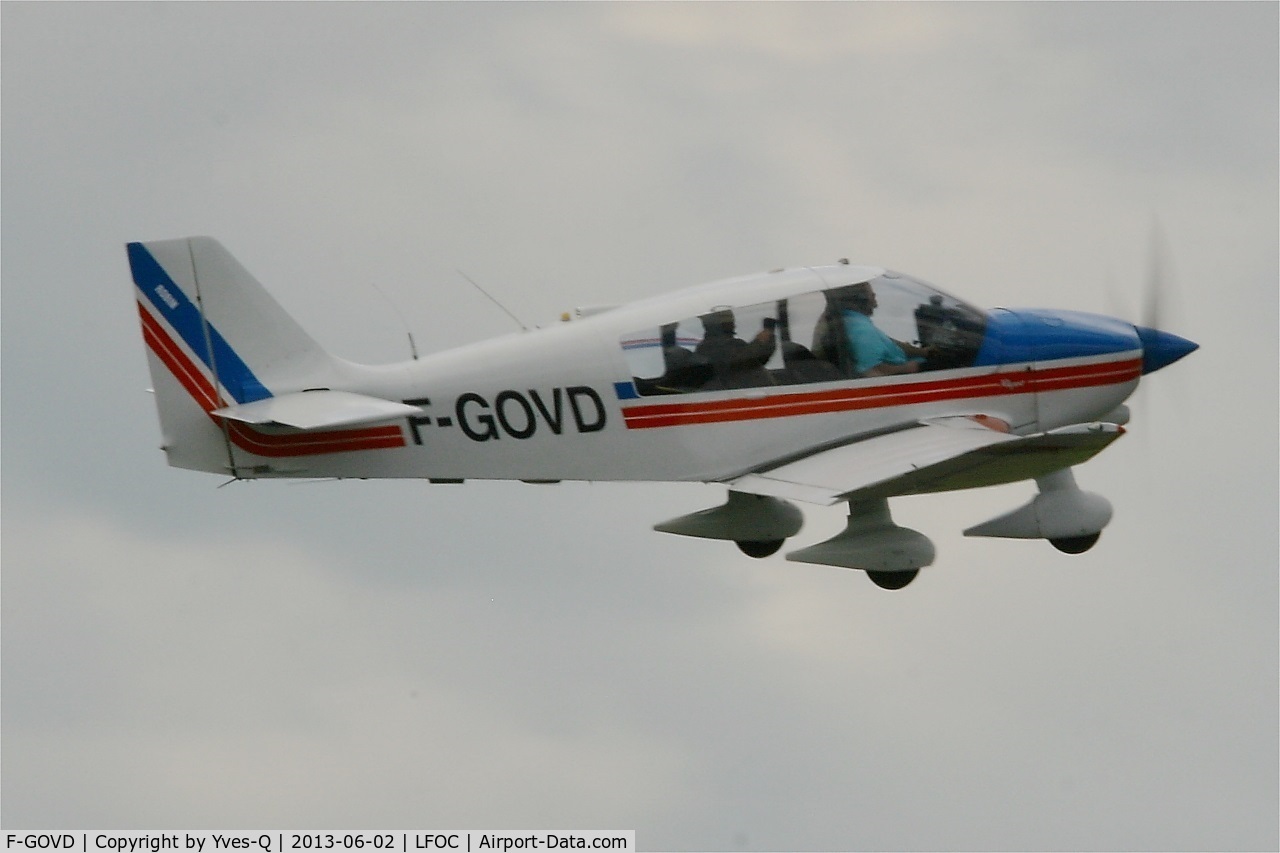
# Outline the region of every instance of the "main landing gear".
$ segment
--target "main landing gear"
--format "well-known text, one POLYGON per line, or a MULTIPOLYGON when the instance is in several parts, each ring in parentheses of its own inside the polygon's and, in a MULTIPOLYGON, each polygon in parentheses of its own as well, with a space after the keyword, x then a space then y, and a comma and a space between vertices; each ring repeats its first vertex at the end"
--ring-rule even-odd
POLYGON ((918 576, 919 569, 905 571, 879 571, 867 570, 866 573, 871 581, 880 588, 888 590, 898 590, 904 588, 918 576))
POLYGON ((786 538, 794 535, 802 528, 803 516, 799 509, 787 501, 778 498, 737 492, 730 490, 725 504, 668 520, 654 526, 654 530, 694 537, 733 541, 744 554, 756 558, 764 558, 776 553, 783 545, 786 538))
POLYGON ((785 541, 783 538, 774 540, 744 540, 735 542, 740 551, 748 556, 755 558, 763 558, 773 555, 781 548, 785 541))
POLYGON ((1089 535, 1049 539, 1050 544, 1059 551, 1068 554, 1080 554, 1086 552, 1096 544, 1100 537, 1101 533, 1094 533, 1089 535))
POLYGON ((827 541, 789 553, 787 560, 864 570, 874 584, 883 589, 895 590, 904 588, 914 580, 921 568, 932 564, 935 553, 933 545, 927 537, 917 531, 899 526, 892 519, 886 498, 851 501, 845 530, 827 541))
MULTIPOLYGON (((787 560, 863 570, 874 584, 884 589, 902 589, 914 580, 920 568, 930 564, 934 557, 934 546, 922 533, 895 525, 883 498, 851 502, 845 530, 831 539, 787 554, 787 560)), ((768 557, 778 552, 787 538, 799 531, 803 516, 795 506, 782 499, 730 491, 725 504, 683 516, 655 525, 655 530, 682 535, 733 541, 744 554, 754 558, 768 557)))

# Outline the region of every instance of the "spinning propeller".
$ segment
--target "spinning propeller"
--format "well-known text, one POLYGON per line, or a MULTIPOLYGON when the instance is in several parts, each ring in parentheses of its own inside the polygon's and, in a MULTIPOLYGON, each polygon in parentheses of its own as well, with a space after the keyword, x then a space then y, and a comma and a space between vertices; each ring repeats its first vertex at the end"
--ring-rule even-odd
POLYGON ((1197 349, 1198 344, 1179 336, 1160 330, 1163 295, 1166 290, 1166 265, 1164 261, 1168 251, 1158 221, 1153 224, 1151 255, 1143 303, 1141 324, 1133 324, 1143 346, 1143 376, 1173 363, 1197 349))

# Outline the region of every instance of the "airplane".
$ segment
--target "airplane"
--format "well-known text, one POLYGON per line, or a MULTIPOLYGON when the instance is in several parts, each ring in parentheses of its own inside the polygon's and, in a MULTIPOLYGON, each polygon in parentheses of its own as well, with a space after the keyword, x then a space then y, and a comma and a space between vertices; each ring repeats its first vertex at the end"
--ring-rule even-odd
POLYGON ((216 239, 192 237, 126 244, 165 451, 170 466, 244 478, 423 478, 432 483, 460 483, 468 479, 704 482, 727 486, 726 503, 655 524, 656 531, 735 543, 749 557, 769 557, 800 531, 804 516, 795 503, 848 506, 847 527, 835 537, 786 553, 789 561, 863 570, 878 587, 901 590, 935 559, 934 545, 924 534, 893 523, 889 498, 1034 480, 1039 492, 1027 504, 964 530, 965 536, 1047 540, 1063 553, 1080 554, 1093 546, 1113 515, 1108 499, 1078 487, 1072 469, 1119 439, 1130 416, 1125 402, 1143 378, 1194 351, 1198 345, 1178 335, 1104 316, 1048 309, 979 309, 917 278, 882 268, 848 263, 776 270, 699 285, 623 305, 567 311, 560 322, 394 364, 361 365, 327 354, 216 239))

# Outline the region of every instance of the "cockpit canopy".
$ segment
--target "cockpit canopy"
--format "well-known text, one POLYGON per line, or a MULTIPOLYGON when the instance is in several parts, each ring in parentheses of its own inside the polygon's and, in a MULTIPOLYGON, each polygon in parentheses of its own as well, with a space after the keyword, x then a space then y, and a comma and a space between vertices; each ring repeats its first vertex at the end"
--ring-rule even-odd
POLYGON ((676 319, 660 326, 625 335, 620 342, 639 394, 649 396, 858 379, 866 377, 870 358, 849 340, 870 322, 880 334, 886 358, 916 361, 920 372, 972 366, 982 343, 986 320, 983 312, 925 283, 905 275, 889 272, 866 281, 752 305, 718 307, 703 315, 676 319))

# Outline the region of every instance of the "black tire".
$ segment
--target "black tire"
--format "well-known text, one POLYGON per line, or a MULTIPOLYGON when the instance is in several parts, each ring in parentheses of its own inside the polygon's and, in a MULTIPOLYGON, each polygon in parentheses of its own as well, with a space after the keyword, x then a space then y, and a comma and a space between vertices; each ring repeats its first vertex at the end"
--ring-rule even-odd
POLYGON ((775 554, 782 546, 785 540, 781 539, 777 540, 751 541, 736 541, 737 547, 745 554, 754 558, 764 558, 775 554))
POLYGON ((875 571, 867 570, 866 573, 872 582, 880 588, 891 590, 896 590, 904 588, 914 580, 918 574, 919 570, 915 569, 908 571, 875 571))
POLYGON ((1069 554, 1080 554, 1086 552, 1096 544, 1100 537, 1100 532, 1084 536, 1049 539, 1050 544, 1061 552, 1069 554))

